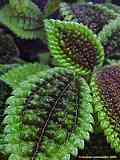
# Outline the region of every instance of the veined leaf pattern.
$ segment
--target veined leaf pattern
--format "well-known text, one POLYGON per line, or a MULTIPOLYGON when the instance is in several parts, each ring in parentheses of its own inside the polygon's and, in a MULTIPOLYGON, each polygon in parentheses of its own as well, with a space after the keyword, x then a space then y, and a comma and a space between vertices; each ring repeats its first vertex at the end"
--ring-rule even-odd
POLYGON ((57 20, 46 20, 45 23, 47 33, 48 37, 48 41, 50 50, 51 50, 51 54, 55 57, 60 66, 62 66, 70 68, 75 71, 83 75, 87 74, 92 71, 95 66, 99 67, 100 66, 102 65, 104 58, 104 52, 101 44, 99 40, 97 40, 96 35, 95 36, 91 30, 90 30, 85 26, 84 25, 73 22, 69 22, 57 20))
POLYGON ((113 149, 114 147, 116 152, 120 152, 120 110, 120 90, 119 86, 120 82, 120 66, 118 65, 110 65, 112 66, 107 66, 100 70, 95 73, 91 81, 91 85, 93 96, 93 100, 95 108, 95 111, 97 115, 101 128, 103 129, 109 143, 110 143, 113 149))
POLYGON ((14 67, 6 73, 1 76, 0 79, 4 81, 13 88, 16 88, 19 84, 21 82, 25 80, 27 80, 27 78, 38 73, 45 72, 46 69, 47 71, 48 67, 49 66, 42 65, 38 63, 30 63, 28 64, 16 65, 16 67, 14 67))
POLYGON ((38 76, 28 83, 28 81, 21 83, 22 85, 13 92, 13 96, 9 98, 7 102, 10 105, 6 111, 7 114, 3 122, 6 124, 5 132, 7 135, 5 139, 8 141, 8 145, 6 145, 6 150, 10 155, 9 159, 13 158, 27 160, 35 160, 39 159, 41 160, 52 159, 61 160, 65 158, 66 156, 70 157, 70 154, 77 154, 77 148, 84 148, 84 139, 89 140, 89 132, 93 132, 92 126, 93 122, 93 118, 91 114, 93 112, 91 103, 92 101, 89 88, 87 84, 84 79, 80 77, 74 76, 73 72, 60 68, 56 68, 50 70, 42 76, 38 76), (84 94, 86 95, 84 98, 84 94), (12 112, 10 113, 10 109, 12 112), (15 126, 19 126, 16 128, 15 126))

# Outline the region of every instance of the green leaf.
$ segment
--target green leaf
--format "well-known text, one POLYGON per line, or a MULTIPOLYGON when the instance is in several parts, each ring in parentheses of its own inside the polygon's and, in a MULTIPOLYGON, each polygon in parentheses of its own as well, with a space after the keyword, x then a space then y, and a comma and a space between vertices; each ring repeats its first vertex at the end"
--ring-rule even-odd
POLYGON ((25 39, 37 39, 41 37, 41 30, 43 29, 43 25, 42 14, 40 10, 33 2, 29 1, 29 3, 26 3, 26 1, 23 3, 23 1, 20 3, 22 3, 20 6, 19 3, 21 2, 17 2, 17 5, 13 6, 9 4, 7 4, 3 7, 0 10, 0 23, 6 26, 12 31, 19 37, 25 39), (25 2, 26 4, 24 9, 24 6, 25 2))
POLYGON ((59 64, 60 66, 67 67, 82 75, 85 75, 91 72, 95 66, 98 67, 102 65, 104 58, 104 52, 101 44, 91 30, 90 30, 85 26, 84 25, 73 22, 68 22, 57 20, 45 20, 45 24, 48 38, 48 42, 51 53, 55 58, 59 64))
POLYGON ((5 103, 6 103, 6 99, 11 95, 12 89, 11 87, 7 85, 4 81, 0 80, 0 154, 3 154, 4 157, 8 156, 4 154, 6 153, 3 152, 5 152, 4 147, 5 143, 4 138, 3 129, 4 127, 3 120, 5 116, 5 114, 4 113, 7 106, 5 103))
MULTIPOLYGON (((6 152, 10 154, 9 160, 13 158, 25 160, 38 160, 36 159, 45 160, 47 159, 52 160, 58 160, 70 159, 70 154, 77 155, 77 148, 83 148, 85 139, 88 140, 89 138, 89 134, 92 130, 92 126, 93 122, 89 121, 84 118, 84 114, 88 117, 92 116, 92 112, 84 112, 86 107, 92 107, 89 105, 81 106, 83 99, 84 95, 80 93, 84 91, 82 86, 84 83, 85 91, 87 87, 86 97, 90 94, 88 85, 84 79, 80 77, 75 76, 73 72, 67 69, 59 68, 55 68, 47 71, 42 74, 35 74, 36 78, 32 82, 30 76, 25 83, 35 84, 33 85, 27 85, 30 87, 22 88, 23 83, 20 83, 13 93, 13 96, 8 99, 7 102, 9 106, 6 112, 6 116, 4 120, 5 127, 4 132, 5 132, 6 148, 6 152), (25 89, 28 94, 24 94, 25 89), (11 110, 13 112, 8 112, 11 110), (23 95, 22 93, 23 88, 23 95), (84 126, 85 124, 85 130, 84 126)), ((92 105, 90 100, 89 104, 90 103, 92 105)))
MULTIPOLYGON (((1 79, 11 86, 11 87, 16 88, 16 85, 17 87, 19 83, 25 80, 30 76, 31 76, 40 72, 44 72, 47 68, 48 70, 48 67, 43 65, 41 65, 37 63, 27 63, 29 64, 24 64, 21 66, 15 67, 6 73, 7 74, 2 75, 0 79, 1 79)), ((24 83, 23 86, 24 88, 24 83)))
POLYGON ((106 7, 110 9, 119 14, 120 14, 120 7, 118 5, 111 3, 108 2, 104 4, 106 7))
POLYGON ((120 91, 119 87, 120 81, 119 75, 120 77, 120 65, 115 64, 113 65, 109 65, 99 69, 100 70, 96 70, 92 76, 91 83, 92 84, 90 84, 93 96, 94 109, 96 114, 95 114, 101 129, 104 133, 108 142, 109 144, 110 142, 111 147, 115 149, 115 151, 120 153, 120 148, 118 144, 120 144, 120 123, 119 125, 120 119, 119 111, 120 109, 120 91))

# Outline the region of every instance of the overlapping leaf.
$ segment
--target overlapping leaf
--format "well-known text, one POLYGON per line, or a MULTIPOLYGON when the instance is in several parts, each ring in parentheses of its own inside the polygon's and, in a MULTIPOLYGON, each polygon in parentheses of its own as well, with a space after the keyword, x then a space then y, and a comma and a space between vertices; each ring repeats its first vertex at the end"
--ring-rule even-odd
POLYGON ((34 2, 28 1, 26 4, 26 1, 21 1, 19 2, 17 2, 17 4, 12 6, 13 5, 7 4, 1 9, 0 10, 0 23, 6 26, 18 36, 24 39, 34 39, 42 37, 40 32, 43 28, 43 24, 42 15, 39 8, 33 3, 34 2), (20 5, 19 3, 20 3, 22 4, 20 5), (25 7, 24 5, 25 3, 25 7))
POLYGON ((17 67, 15 67, 9 71, 5 74, 3 74, 0 78, 0 79, 4 81, 12 87, 15 88, 19 85, 19 83, 25 80, 29 77, 33 75, 38 73, 45 72, 46 68, 47 70, 48 68, 47 64, 46 66, 38 64, 39 63, 27 63, 29 64, 24 64, 17 67))
POLYGON ((110 66, 107 66, 100 70, 96 72, 93 76, 91 81, 91 85, 93 97, 94 107, 98 120, 103 131, 107 138, 107 140, 111 145, 111 147, 115 149, 116 152, 120 152, 120 86, 119 88, 120 80, 120 65, 114 65, 110 66))
POLYGON ((10 154, 9 160, 38 160, 64 160, 65 158, 70 159, 70 154, 76 155, 78 151, 78 148, 84 148, 84 139, 89 140, 89 132, 93 131, 92 127, 93 121, 92 113, 93 111, 91 103, 92 99, 90 94, 90 90, 87 84, 84 79, 80 77, 74 76, 73 72, 66 70, 62 68, 54 68, 45 73, 34 76, 34 79, 30 79, 21 84, 15 91, 14 89, 13 95, 7 101, 8 107, 6 110, 6 116, 4 120, 5 127, 4 132, 5 132, 6 152, 10 154))

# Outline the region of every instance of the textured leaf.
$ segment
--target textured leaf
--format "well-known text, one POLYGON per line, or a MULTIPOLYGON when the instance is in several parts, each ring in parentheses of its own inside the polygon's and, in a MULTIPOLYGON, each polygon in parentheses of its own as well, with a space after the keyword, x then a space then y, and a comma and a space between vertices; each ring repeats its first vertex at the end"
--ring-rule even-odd
POLYGON ((94 4, 88 4, 72 3, 74 4, 61 3, 60 6, 60 10, 62 17, 63 15, 64 20, 71 21, 75 21, 79 23, 83 23, 83 24, 88 26, 93 32, 97 34, 101 31, 104 26, 105 25, 109 23, 112 19, 117 19, 115 18, 119 15, 112 10, 102 5, 94 4))
POLYGON ((39 38, 41 37, 40 32, 42 30, 43 26, 42 15, 39 8, 33 3, 30 0, 29 2, 25 7, 25 11, 22 10, 23 6, 26 1, 22 1, 22 7, 18 2, 17 8, 15 8, 9 4, 5 5, 0 11, 0 23, 6 26, 18 36, 21 38, 26 39, 34 39, 39 38))
POLYGON ((18 13, 25 13, 27 11, 29 4, 30 6, 30 1, 32 0, 24 0, 26 1, 20 0, 9 0, 9 3, 13 9, 16 9, 18 13))
POLYGON ((98 71, 95 72, 93 76, 91 82, 91 87, 93 95, 93 100, 96 114, 101 127, 105 134, 107 138, 107 141, 110 143, 112 148, 114 148, 116 152, 120 152, 120 86, 119 88, 120 80, 120 66, 118 65, 110 65, 112 66, 107 66, 98 71), (96 99, 99 99, 99 101, 97 100, 96 102, 96 99))
POLYGON ((105 52, 105 56, 107 60, 108 58, 113 59, 119 59, 120 57, 120 20, 119 16, 116 20, 112 20, 111 23, 110 23, 104 27, 102 31, 98 34, 100 35, 98 35, 101 42, 104 47, 105 52))
POLYGON ((29 64, 25 64, 21 66, 16 67, 7 72, 6 74, 2 75, 0 79, 1 79, 11 86, 11 87, 16 88, 17 85, 21 82, 25 80, 30 76, 35 74, 46 70, 47 68, 48 70, 48 67, 43 65, 41 65, 37 63, 27 63, 29 64))
POLYGON ((8 99, 7 102, 9 105, 9 111, 7 110, 5 119, 4 120, 4 124, 6 124, 4 131, 5 132, 6 150, 10 155, 9 159, 22 160, 61 160, 70 159, 70 154, 77 154, 77 148, 83 148, 85 138, 87 141, 89 138, 89 134, 92 130, 93 121, 89 121, 84 118, 84 115, 91 119, 92 114, 91 110, 86 112, 86 107, 92 107, 90 106, 84 105, 81 103, 83 100, 83 94, 89 97, 91 102, 90 90, 87 84, 84 79, 80 77, 74 76, 73 72, 66 70, 62 68, 55 68, 41 74, 37 75, 35 80, 31 83, 31 79, 24 81, 25 84, 30 84, 29 87, 23 87, 23 83, 12 93, 14 95, 8 99), (81 90, 81 86, 85 88, 85 90, 81 90), (25 91, 29 93, 25 95, 25 91), (85 91, 87 87, 87 92, 85 91))
POLYGON ((4 140, 4 136, 3 132, 4 124, 2 123, 5 116, 4 112, 7 105, 4 103, 6 103, 6 99, 10 96, 12 91, 11 87, 9 87, 6 83, 1 80, 0 81, 0 156, 2 153, 3 155, 5 151, 4 148, 5 143, 4 140))
POLYGON ((85 26, 84 25, 73 22, 68 22, 56 20, 46 20, 45 23, 47 33, 48 37, 49 49, 50 47, 51 52, 57 61, 62 66, 70 68, 75 71, 83 75, 87 74, 92 71, 95 66, 99 67, 100 66, 102 65, 104 58, 104 52, 101 44, 97 39, 95 35, 93 34, 91 30, 90 30, 85 26))

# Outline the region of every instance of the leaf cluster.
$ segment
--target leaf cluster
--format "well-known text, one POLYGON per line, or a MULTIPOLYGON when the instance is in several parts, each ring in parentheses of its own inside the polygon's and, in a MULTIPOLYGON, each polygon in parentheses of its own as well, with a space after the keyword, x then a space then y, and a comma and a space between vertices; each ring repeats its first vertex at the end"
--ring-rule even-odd
MULTIPOLYGON (((93 127, 98 123, 99 123, 100 130, 104 131, 107 140, 111 145, 111 147, 115 149, 116 153, 120 153, 120 131, 119 126, 120 114, 120 91, 119 87, 120 81, 120 69, 119 62, 114 62, 109 61, 109 57, 106 57, 106 51, 104 45, 113 38, 113 33, 119 30, 119 14, 100 5, 90 6, 101 11, 101 13, 109 15, 112 19, 103 26, 97 36, 90 27, 81 22, 78 23, 76 15, 72 12, 70 4, 64 3, 59 6, 64 20, 58 20, 43 18, 42 13, 36 4, 32 1, 28 0, 24 1, 10 0, 0 11, 0 23, 6 26, 14 33, 24 39, 36 39, 41 37, 41 28, 45 29, 47 41, 50 53, 56 62, 56 67, 52 68, 38 63, 34 63, 11 66, 1 66, 0 73, 0 140, 0 152, 7 160, 69 160, 71 155, 76 156, 78 153, 78 149, 84 149, 84 142, 90 140, 90 133, 96 132, 93 127), (117 119, 115 118, 117 114, 117 119)), ((52 3, 47 12, 51 13, 51 8, 54 7, 52 3)), ((113 40, 117 43, 120 36, 113 40)), ((55 2, 58 6, 58 1, 55 2)))

